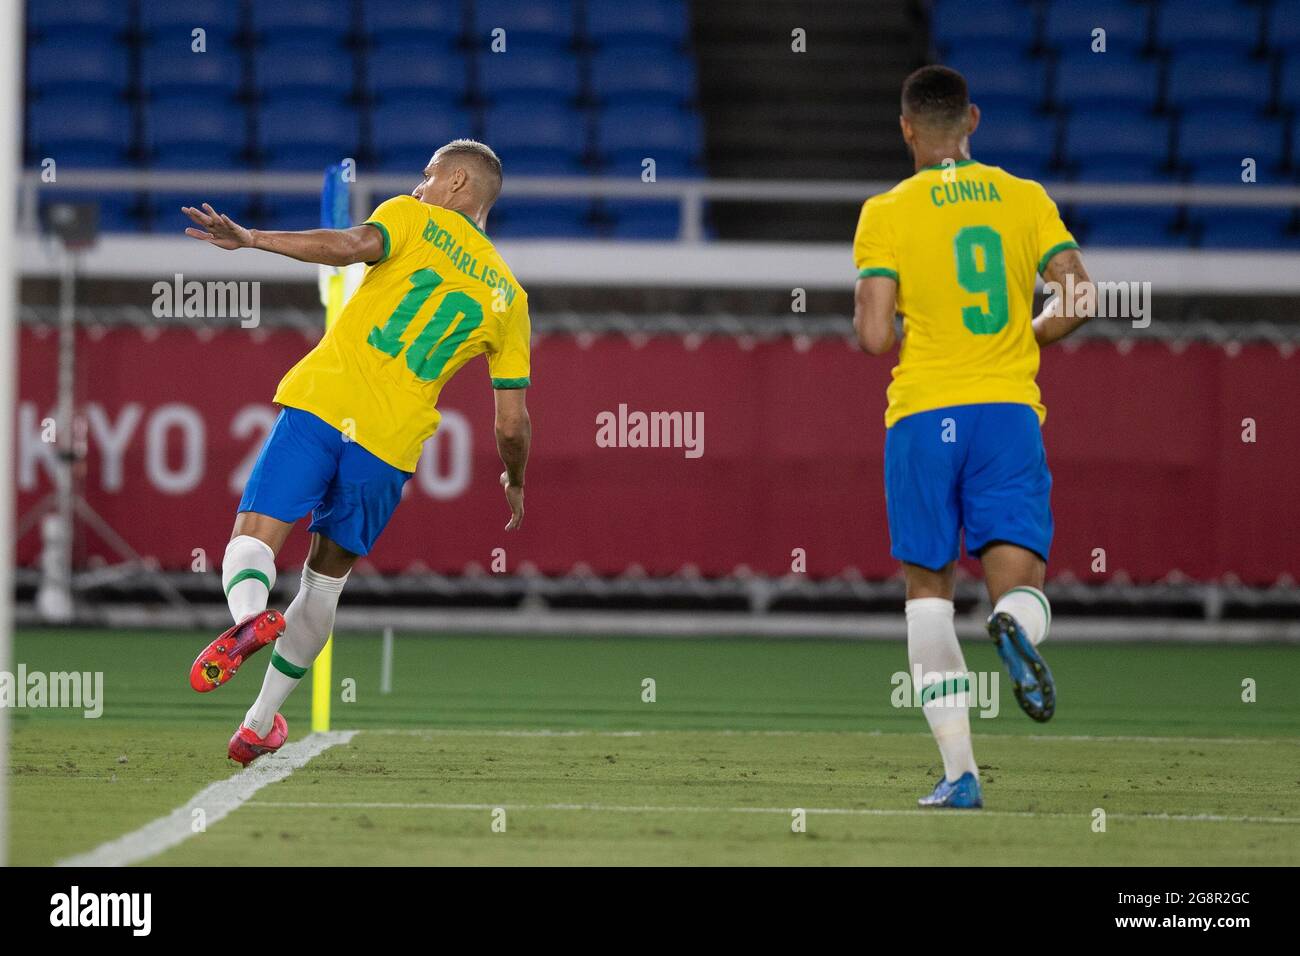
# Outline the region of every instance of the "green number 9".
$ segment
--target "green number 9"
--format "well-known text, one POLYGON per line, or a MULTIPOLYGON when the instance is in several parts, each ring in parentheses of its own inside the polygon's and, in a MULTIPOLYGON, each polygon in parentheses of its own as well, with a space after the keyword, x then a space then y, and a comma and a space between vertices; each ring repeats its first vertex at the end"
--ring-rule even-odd
POLYGON ((969 331, 977 335, 997 334, 1009 323, 1009 304, 1002 242, 999 234, 989 226, 965 226, 957 233, 954 242, 958 282, 966 292, 985 295, 987 299, 987 311, 976 304, 962 308, 962 321, 969 331))

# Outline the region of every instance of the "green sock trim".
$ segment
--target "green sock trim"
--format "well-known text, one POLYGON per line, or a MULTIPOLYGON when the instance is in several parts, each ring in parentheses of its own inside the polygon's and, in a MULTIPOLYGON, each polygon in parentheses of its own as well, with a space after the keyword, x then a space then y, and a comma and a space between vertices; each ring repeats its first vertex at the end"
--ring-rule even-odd
POLYGON ((283 674, 293 679, 298 680, 302 679, 308 672, 308 668, 301 668, 289 662, 280 655, 277 651, 273 650, 271 660, 272 665, 283 674))
POLYGON ((948 679, 941 683, 932 684, 922 689, 921 699, 923 705, 939 698, 962 692, 969 692, 969 676, 960 676, 962 677, 948 679))
POLYGON ((240 571, 235 575, 225 589, 226 596, 228 596, 233 587, 245 580, 254 579, 259 581, 266 587, 269 593, 271 586, 269 577, 261 571, 253 568, 249 568, 240 571))
POLYGON ((1051 610, 1044 596, 1036 589, 1024 586, 1017 586, 1008 590, 1004 595, 1016 592, 1021 592, 1030 594, 1042 605, 1045 615, 1046 625, 1044 633, 1044 639, 1050 629, 1051 619, 1051 610))

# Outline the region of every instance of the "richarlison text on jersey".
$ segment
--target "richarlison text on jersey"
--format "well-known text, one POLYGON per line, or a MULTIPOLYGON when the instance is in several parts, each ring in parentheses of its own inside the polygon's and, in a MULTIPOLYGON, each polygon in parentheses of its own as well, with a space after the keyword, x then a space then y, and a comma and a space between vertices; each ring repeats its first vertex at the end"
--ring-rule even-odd
POLYGON ((931 187, 930 196, 932 203, 937 207, 960 202, 1002 202, 1001 197, 994 183, 990 181, 972 181, 965 180, 958 182, 948 182, 931 187))
POLYGON ((513 304, 516 289, 509 280, 494 269, 483 265, 459 243, 447 229, 439 227, 430 217, 422 234, 424 240, 445 253, 455 267, 465 274, 491 288, 500 289, 505 298, 507 307, 513 304))

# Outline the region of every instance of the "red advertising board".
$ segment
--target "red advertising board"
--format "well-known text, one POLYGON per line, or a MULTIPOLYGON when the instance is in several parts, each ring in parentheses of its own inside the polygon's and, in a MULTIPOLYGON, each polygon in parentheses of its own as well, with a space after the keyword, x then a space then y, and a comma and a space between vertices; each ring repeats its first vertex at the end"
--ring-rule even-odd
MULTIPOLYGON (((664 575, 691 565, 704 575, 725 575, 743 566, 768 575, 789 573, 795 549, 804 549, 808 573, 822 578, 853 569, 872 579, 891 576, 882 482, 883 410, 891 362, 866 356, 842 340, 745 339, 552 335, 536 337, 530 405, 535 429, 524 529, 508 535, 491 424, 492 400, 485 362, 472 362, 442 394, 443 422, 388 529, 368 560, 381 571, 422 566, 447 573, 490 564, 494 548, 505 548, 507 566, 560 574, 581 566, 609 575, 633 568, 664 575), (669 447, 636 447, 661 431, 669 447)), ((1197 580, 1231 576, 1262 585, 1300 574, 1300 497, 1295 476, 1300 472, 1300 358, 1275 347, 1141 344, 1126 349, 1093 341, 1046 351, 1040 379, 1049 413, 1045 429, 1057 530, 1050 571, 1093 581, 1123 573, 1134 580, 1159 580, 1176 571, 1197 580)), ((269 401, 279 377, 313 342, 300 332, 154 330, 117 327, 80 333, 78 388, 87 449, 82 486, 89 503, 138 551, 171 568, 190 568, 197 549, 219 562, 245 476, 275 413, 269 401)), ((52 331, 21 330, 16 467, 20 516, 50 489, 54 455, 41 424, 54 413, 57 343, 52 331)), ((40 549, 37 530, 18 541, 19 562, 32 565, 40 549)), ((79 543, 80 562, 111 552, 87 531, 79 543)), ((299 536, 283 555, 285 565, 300 564, 306 541, 299 536)))

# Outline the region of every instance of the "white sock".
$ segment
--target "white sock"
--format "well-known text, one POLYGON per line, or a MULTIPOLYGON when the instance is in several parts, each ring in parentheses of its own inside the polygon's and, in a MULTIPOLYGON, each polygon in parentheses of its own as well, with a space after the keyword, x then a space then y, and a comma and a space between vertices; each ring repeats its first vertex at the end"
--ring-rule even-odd
POLYGON ((937 598, 922 598, 905 601, 907 624, 909 661, 914 673, 919 666, 922 676, 922 708, 942 755, 945 778, 953 782, 967 772, 979 774, 973 753, 969 720, 970 683, 968 673, 955 631, 953 601, 937 598))
POLYGON ((275 557, 271 547, 253 536, 241 535, 232 539, 227 545, 222 564, 222 583, 233 619, 237 623, 249 616, 266 609, 270 591, 276 581, 275 557))
POLYGON ((1010 614, 1025 632, 1032 644, 1036 646, 1044 640, 1050 627, 1051 615, 1049 602, 1041 590, 1028 586, 1018 586, 1009 590, 1003 595, 994 608, 994 612, 1005 612, 1010 614))
POLYGON ((285 612, 285 632, 275 641, 261 691, 245 717, 244 725, 263 738, 272 730, 275 715, 289 695, 297 686, 325 645, 333 628, 337 603, 348 576, 333 578, 303 567, 300 590, 285 612))

